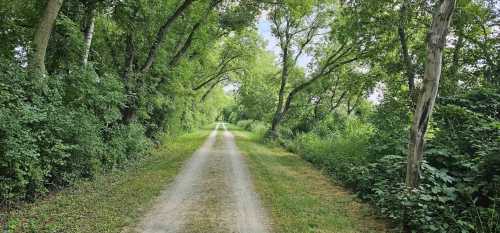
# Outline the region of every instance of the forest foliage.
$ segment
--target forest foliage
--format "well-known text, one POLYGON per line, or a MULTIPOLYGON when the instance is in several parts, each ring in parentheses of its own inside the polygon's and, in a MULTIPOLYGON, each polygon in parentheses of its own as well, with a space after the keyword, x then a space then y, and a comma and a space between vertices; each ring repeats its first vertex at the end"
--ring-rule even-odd
POLYGON ((406 169, 411 127, 417 101, 424 91, 424 76, 428 49, 427 44, 434 12, 442 1, 424 1, 388 0, 384 1, 342 1, 338 4, 317 1, 272 8, 267 16, 272 23, 272 31, 278 42, 280 53, 276 55, 275 68, 263 74, 255 72, 243 78, 233 106, 226 109, 225 118, 265 139, 272 139, 324 170, 336 180, 355 191, 361 198, 373 204, 379 212, 393 221, 395 226, 407 232, 500 232, 500 156, 500 96, 498 56, 499 52, 498 30, 499 8, 493 1, 456 1, 446 42, 443 48, 442 75, 437 99, 425 136, 426 140, 423 160, 420 165, 419 185, 408 188, 406 169), (294 57, 301 52, 313 58, 307 64, 299 64, 294 57), (327 9, 324 19, 316 8, 327 9))
POLYGON ((247 28, 257 15, 257 5, 252 3, 236 5, 231 1, 150 1, 78 0, 18 1, 2 0, 0 4, 0 39, 2 43, 0 53, 0 205, 9 206, 20 201, 32 200, 49 192, 70 185, 80 178, 92 178, 98 173, 126 167, 129 162, 143 159, 165 134, 175 135, 212 122, 218 117, 223 106, 232 101, 223 92, 220 83, 229 77, 236 75, 243 62, 254 59, 250 52, 255 44, 255 33, 247 28), (50 23, 50 16, 55 13, 57 17, 50 23), (243 39, 252 43, 240 43, 243 39), (46 45, 42 42, 49 37, 46 45))
POLYGON ((379 1, 267 0, 181 0, 177 1, 133 0, 0 0, 0 7, 0 153, 0 205, 7 206, 36 198, 98 173, 120 168, 145 157, 164 134, 177 135, 218 119, 224 119, 254 132, 261 138, 278 143, 299 154, 357 193, 407 232, 500 232, 500 126, 499 5, 493 0, 383 0, 379 1), (267 21, 277 42, 275 54, 266 50, 266 41, 259 36, 256 22, 267 21), (416 182, 408 183, 409 173, 416 182))

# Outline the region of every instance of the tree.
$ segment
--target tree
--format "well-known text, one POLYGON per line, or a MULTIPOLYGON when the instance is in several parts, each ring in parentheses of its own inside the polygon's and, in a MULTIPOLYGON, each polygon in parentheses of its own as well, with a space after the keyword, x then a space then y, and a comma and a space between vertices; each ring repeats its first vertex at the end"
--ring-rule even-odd
POLYGON ((93 1, 87 3, 86 8, 84 27, 84 53, 82 59, 82 63, 85 67, 86 66, 88 62, 92 41, 94 34, 95 26, 97 2, 93 1))
POLYGON ((328 30, 331 23, 328 19, 332 17, 332 5, 317 3, 313 5, 298 7, 293 5, 289 6, 277 6, 273 11, 270 16, 273 23, 273 33, 279 40, 279 44, 281 51, 281 59, 280 86, 278 94, 278 100, 275 111, 268 134, 269 137, 275 138, 279 137, 279 127, 292 105, 294 98, 300 93, 321 79, 327 77, 338 68, 342 66, 353 62, 361 58, 363 52, 360 51, 359 41, 345 40, 338 40, 337 35, 328 30), (296 84, 288 91, 289 79, 290 73, 295 67, 299 58, 307 50, 316 51, 315 58, 316 64, 310 64, 315 66, 315 71, 305 76, 299 75, 299 81, 294 80, 296 84), (330 34, 330 37, 323 36, 330 34), (324 43, 327 45, 318 45, 324 43))
POLYGON ((45 61, 46 52, 52 30, 56 19, 63 2, 63 0, 48 0, 44 10, 40 19, 34 36, 33 45, 34 52, 31 59, 30 64, 31 69, 37 73, 46 74, 45 61))
POLYGON ((455 0, 441 0, 437 6, 433 17, 432 24, 429 30, 428 35, 425 70, 422 88, 417 103, 413 118, 410 134, 410 139, 408 151, 406 178, 406 184, 408 188, 413 188, 417 187, 421 173, 420 166, 423 158, 424 140, 425 134, 428 126, 428 122, 432 112, 436 97, 438 93, 439 82, 441 74, 443 50, 446 42, 446 38, 453 11, 455 4, 455 0))
POLYGON ((141 69, 143 73, 147 72, 153 64, 156 58, 159 49, 165 38, 168 31, 176 19, 195 1, 193 0, 185 0, 176 10, 175 12, 166 19, 164 24, 159 28, 158 32, 151 45, 148 55, 144 64, 141 69))

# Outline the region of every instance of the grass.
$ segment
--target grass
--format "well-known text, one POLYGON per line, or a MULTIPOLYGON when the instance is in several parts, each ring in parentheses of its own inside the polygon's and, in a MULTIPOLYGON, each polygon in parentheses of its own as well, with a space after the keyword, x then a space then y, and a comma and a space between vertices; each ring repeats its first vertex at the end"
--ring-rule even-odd
POLYGON ((359 202, 354 195, 350 193, 343 188, 336 185, 326 176, 298 156, 288 152, 281 148, 264 145, 259 143, 257 137, 251 133, 233 128, 232 132, 235 134, 238 147, 245 156, 253 176, 256 190, 260 195, 265 206, 271 213, 274 232, 279 233, 365 233, 386 232, 386 226, 383 220, 378 219, 369 207, 359 202))
POLYGON ((203 142, 211 130, 205 129, 176 138, 165 138, 162 146, 154 151, 150 157, 136 165, 122 171, 116 171, 111 173, 97 176, 95 180, 78 182, 74 187, 68 188, 36 202, 11 210, 7 213, 0 213, 0 223, 6 223, 3 230, 9 230, 6 232, 62 232, 69 233, 76 232, 81 233, 90 232, 123 232, 135 225, 139 219, 152 204, 155 198, 175 176, 182 167, 182 165, 203 142))

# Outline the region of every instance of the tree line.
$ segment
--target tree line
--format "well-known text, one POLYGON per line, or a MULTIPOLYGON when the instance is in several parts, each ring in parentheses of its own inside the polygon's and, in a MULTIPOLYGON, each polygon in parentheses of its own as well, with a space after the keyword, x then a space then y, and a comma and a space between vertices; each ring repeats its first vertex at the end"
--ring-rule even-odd
POLYGON ((498 232, 498 174, 499 127, 498 102, 498 53, 499 49, 497 24, 500 11, 493 1, 398 1, 307 1, 303 2, 285 1, 268 9, 266 15, 279 50, 274 67, 256 70, 242 78, 235 105, 226 109, 225 118, 303 155, 305 159, 328 170, 332 175, 351 187, 362 197, 374 203, 382 213, 395 220, 404 232, 498 232), (304 55, 311 57, 307 65, 299 62, 304 55), (375 94, 384 95, 381 99, 369 101, 375 94))
POLYGON ((259 12, 262 3, 254 1, 209 0, 156 1, 78 0, 10 1, 6 0, 0 3, 1 75, 0 84, 0 204, 6 208, 19 202, 33 200, 51 191, 67 186, 80 179, 90 179, 97 174, 125 167, 146 157, 154 145, 167 138, 212 122, 219 116, 223 106, 232 100, 223 93, 221 82, 231 76, 237 75, 244 62, 255 59, 251 52, 256 43, 240 41, 256 36, 250 28, 259 12))

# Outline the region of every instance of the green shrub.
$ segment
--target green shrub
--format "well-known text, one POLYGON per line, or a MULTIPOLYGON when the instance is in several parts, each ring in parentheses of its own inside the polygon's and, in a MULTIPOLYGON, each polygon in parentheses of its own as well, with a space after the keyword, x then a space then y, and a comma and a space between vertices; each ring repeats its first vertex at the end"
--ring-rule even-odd
POLYGON ((256 122, 251 123, 250 128, 251 132, 253 132, 255 137, 259 140, 263 140, 265 136, 265 135, 269 129, 269 125, 263 122, 259 121, 254 121, 256 122))
POLYGON ((116 127, 111 130, 110 135, 110 140, 107 147, 107 153, 103 155, 101 159, 102 161, 108 169, 123 165, 132 160, 138 159, 141 155, 145 154, 152 145, 149 139, 145 138, 145 130, 143 126, 136 123, 128 125, 121 125, 116 127))
POLYGON ((251 131, 251 125, 253 124, 254 120, 241 120, 236 123, 237 126, 246 130, 251 131))
POLYGON ((405 186, 407 136, 409 119, 406 105, 388 97, 369 118, 369 124, 354 117, 346 117, 332 116, 318 123, 310 132, 299 134, 286 144, 289 149, 302 155, 305 159, 327 171, 339 181, 352 188, 359 196, 375 205, 380 212, 391 219, 398 225, 406 225, 416 232, 443 233, 500 232, 500 144, 500 125, 499 121, 500 97, 498 90, 485 88, 472 91, 468 94, 439 100, 431 125, 432 134, 427 140, 425 159, 422 165, 422 176, 420 185, 416 189, 410 190, 405 186))
POLYGON ((266 134, 270 127, 269 124, 265 123, 261 121, 253 120, 240 120, 235 124, 239 127, 248 131, 252 132, 256 140, 263 140, 266 134))
POLYGON ((314 129, 311 133, 300 134, 292 142, 287 144, 292 151, 297 152, 302 155, 305 159, 318 166, 324 168, 335 177, 341 180, 348 179, 351 167, 365 164, 368 156, 368 141, 373 131, 371 126, 362 122, 358 119, 354 118, 350 118, 345 121, 344 128, 336 132, 332 132, 322 137, 316 134, 314 129))
POLYGON ((138 124, 122 125, 117 123, 121 116, 119 110, 124 99, 123 88, 117 77, 111 76, 99 77, 92 69, 76 70, 64 75, 53 75, 45 77, 30 77, 22 70, 5 65, 1 67, 5 72, 0 73, 0 190, 1 204, 4 205, 22 200, 29 200, 45 193, 49 190, 72 184, 76 180, 82 178, 90 178, 103 169, 123 165, 130 160, 136 159, 145 153, 150 145, 142 126, 138 124))

